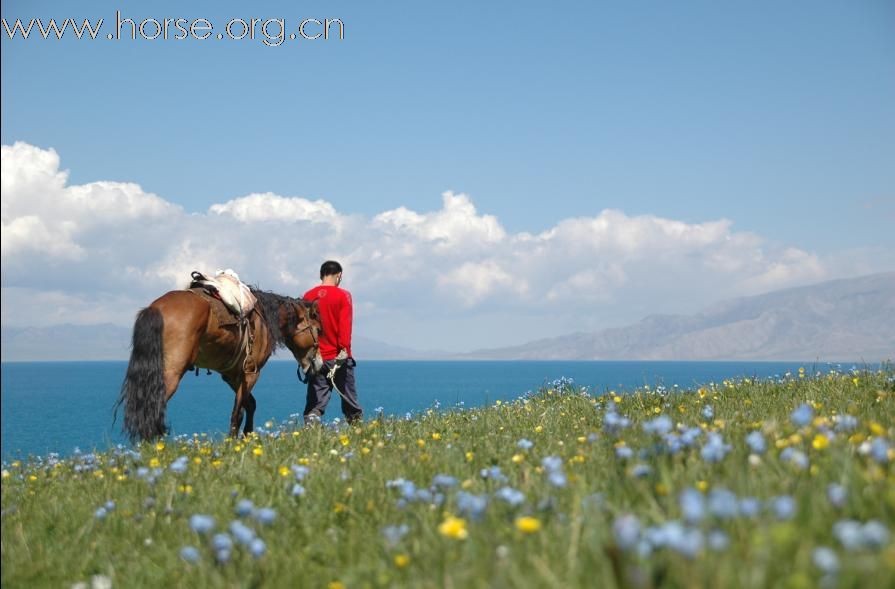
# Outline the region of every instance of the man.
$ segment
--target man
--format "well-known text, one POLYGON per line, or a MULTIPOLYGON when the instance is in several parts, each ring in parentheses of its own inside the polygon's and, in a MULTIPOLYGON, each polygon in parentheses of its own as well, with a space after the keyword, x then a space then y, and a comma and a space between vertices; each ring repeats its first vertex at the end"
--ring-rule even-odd
POLYGON ((340 394, 342 411, 348 423, 362 419, 363 411, 357 400, 354 371, 355 365, 351 350, 352 320, 353 312, 351 294, 346 290, 339 288, 342 280, 342 267, 337 261, 327 261, 321 265, 320 274, 321 284, 306 292, 303 298, 308 301, 317 301, 322 325, 322 334, 319 340, 319 350, 324 363, 324 369, 308 377, 306 406, 304 412, 305 423, 318 422, 323 415, 331 396, 334 384, 340 394), (330 377, 335 367, 334 376, 330 377))

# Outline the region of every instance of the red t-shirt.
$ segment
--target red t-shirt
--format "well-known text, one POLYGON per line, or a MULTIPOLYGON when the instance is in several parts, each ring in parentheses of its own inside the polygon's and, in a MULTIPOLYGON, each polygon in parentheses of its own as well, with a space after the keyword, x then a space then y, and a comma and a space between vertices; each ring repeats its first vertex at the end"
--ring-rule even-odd
POLYGON ((313 288, 304 294, 303 298, 308 301, 317 301, 320 313, 323 332, 319 340, 319 350, 323 360, 331 360, 336 357, 340 349, 345 349, 349 357, 353 357, 351 349, 352 324, 353 312, 351 295, 348 291, 335 286, 320 285, 313 288))

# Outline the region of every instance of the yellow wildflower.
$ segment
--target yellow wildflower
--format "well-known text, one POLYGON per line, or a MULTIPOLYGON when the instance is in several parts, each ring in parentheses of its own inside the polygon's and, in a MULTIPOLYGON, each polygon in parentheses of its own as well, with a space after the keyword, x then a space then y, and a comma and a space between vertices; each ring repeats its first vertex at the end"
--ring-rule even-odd
POLYGON ((812 447, 817 450, 823 450, 829 446, 829 440, 826 435, 820 434, 816 434, 812 441, 812 447))
POLYGON ((255 456, 259 456, 263 455, 263 449, 260 447, 255 447, 252 452, 255 456))
POLYGON ((403 553, 395 555, 394 559, 394 563, 397 568, 404 568, 410 563, 410 557, 406 554, 403 553))
POLYGON ((465 520, 450 515, 439 525, 438 530, 440 534, 451 539, 464 540, 468 537, 468 533, 465 520))
POLYGON ((290 475, 291 471, 289 468, 284 465, 279 467, 278 471, 281 477, 286 477, 290 475))
POLYGON ((536 518, 528 516, 517 517, 515 521, 516 529, 524 533, 529 534, 537 532, 541 529, 542 525, 540 520, 536 518))

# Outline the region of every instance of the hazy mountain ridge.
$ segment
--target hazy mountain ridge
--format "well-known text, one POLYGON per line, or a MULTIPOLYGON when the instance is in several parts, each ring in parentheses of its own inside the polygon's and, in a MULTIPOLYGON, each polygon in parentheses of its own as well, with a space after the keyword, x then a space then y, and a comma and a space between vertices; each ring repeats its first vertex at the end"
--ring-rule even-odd
POLYGON ((829 282, 722 301, 694 315, 653 315, 631 326, 544 339, 513 347, 482 350, 462 355, 463 358, 495 359, 638 360, 859 360, 876 361, 895 358, 895 272, 829 282))
MULTIPOLYGON (((607 329, 594 333, 577 333, 539 340, 512 347, 480 350, 463 354, 414 350, 355 335, 353 345, 354 356, 362 360, 483 359, 532 360, 736 360, 878 361, 895 358, 895 271, 849 279, 838 280, 719 302, 694 315, 652 315, 631 326, 607 329)), ((2 327, 2 359, 6 361, 29 360, 123 360, 129 356, 131 328, 108 324, 82 326, 64 325, 42 328, 24 328, 2 327)), ((278 358, 287 357, 281 349, 278 358)))

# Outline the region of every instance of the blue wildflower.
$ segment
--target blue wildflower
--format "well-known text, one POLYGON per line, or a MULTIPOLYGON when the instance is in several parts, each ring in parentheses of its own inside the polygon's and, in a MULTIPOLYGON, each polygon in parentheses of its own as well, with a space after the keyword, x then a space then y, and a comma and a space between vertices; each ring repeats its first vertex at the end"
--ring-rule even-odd
POLYGON ((737 496, 732 492, 727 489, 718 487, 711 490, 708 497, 708 506, 712 514, 722 519, 729 519, 734 517, 738 514, 739 508, 739 502, 737 496))
POLYGON ((817 547, 813 552, 812 559, 816 567, 822 572, 828 574, 835 574, 839 569, 839 560, 835 551, 827 547, 817 547))
POLYGON ((299 483, 294 483, 290 493, 294 497, 301 497, 305 495, 306 491, 305 487, 299 483))
POLYGON ((699 522, 703 518, 705 510, 705 501, 703 495, 697 490, 693 488, 687 488, 682 491, 679 497, 679 503, 684 520, 691 524, 699 522))
POLYGON ((249 546, 249 551, 253 557, 257 559, 261 557, 265 554, 266 550, 266 545, 264 541, 260 538, 255 537, 250 543, 249 546))
POLYGON ((659 415, 659 416, 642 424, 643 431, 651 434, 664 435, 668 433, 672 430, 673 424, 671 418, 665 415, 659 415))
POLYGON ((517 507, 525 502, 526 498, 525 494, 521 491, 510 487, 503 487, 495 493, 495 497, 505 502, 514 507, 517 507))
POLYGON ((221 549, 215 551, 215 557, 216 561, 220 564, 224 564, 230 561, 231 555, 231 549, 221 549))
POLYGON ((276 517, 276 511, 269 507, 264 507, 266 508, 261 508, 255 511, 253 515, 256 520, 260 523, 264 525, 270 525, 275 521, 276 517))
POLYGON ((212 548, 216 551, 227 550, 231 550, 233 546, 233 542, 230 536, 225 533, 216 533, 212 538, 211 542, 212 548))
POLYGON ((311 470, 307 466, 292 464, 291 469, 294 474, 296 480, 300 482, 304 480, 311 470))
POLYGON ((111 511, 115 509, 116 503, 112 500, 108 500, 104 505, 104 506, 107 511, 111 511))
POLYGON ((248 545, 256 536, 254 531, 239 520, 235 520, 230 523, 229 530, 237 542, 244 545, 248 545))
POLYGON ((716 529, 709 532, 707 539, 707 542, 710 549, 717 552, 721 552, 727 549, 729 545, 729 537, 724 531, 716 529))
POLYGON ((767 446, 764 436, 758 431, 751 431, 746 437, 746 443, 749 447, 751 452, 755 454, 763 454, 766 452, 767 446))
POLYGON ((721 435, 716 432, 709 432, 707 441, 703 446, 701 450, 701 456, 704 461, 711 463, 716 463, 721 461, 732 448, 729 444, 725 444, 721 435))
POLYGON ((393 549, 409 531, 409 528, 405 523, 398 526, 394 525, 387 526, 382 529, 382 533, 389 547, 393 549))
POLYGON ((615 448, 615 453, 617 458, 623 460, 630 459, 633 455, 633 451, 630 447, 626 446, 619 446, 615 448))
POLYGON ((808 403, 803 403, 792 412, 790 416, 792 423, 798 427, 803 427, 809 425, 813 419, 814 415, 813 409, 808 403))
POLYGON ((785 520, 790 519, 795 515, 796 503, 794 499, 790 496, 779 496, 771 499, 771 508, 776 518, 780 520, 785 520))
POLYGON ((169 466, 169 470, 175 473, 180 474, 184 473, 187 469, 188 465, 188 456, 180 456, 169 466))
POLYGON ((188 562, 193 563, 197 562, 200 558, 200 553, 195 547, 191 546, 184 546, 180 551, 180 556, 183 560, 188 562))
POLYGON ((888 455, 889 451, 889 444, 884 438, 876 437, 872 441, 870 447, 870 456, 877 462, 883 464, 888 463, 889 459, 888 455))
POLYGON ((847 519, 838 521, 833 525, 832 532, 834 537, 848 550, 857 550, 863 547, 863 530, 861 524, 856 521, 847 519))
POLYGON ((241 499, 237 504, 235 509, 238 516, 242 517, 249 516, 254 510, 254 505, 252 501, 248 499, 241 499))
POLYGON ((714 419, 714 408, 710 405, 705 405, 702 410, 701 415, 706 421, 710 421, 714 419))
POLYGON ((461 491, 456 495, 456 504, 458 512, 474 520, 480 519, 483 515, 487 507, 488 500, 487 496, 481 495, 476 495, 461 491))
POLYGON ((844 414, 840 415, 834 416, 834 429, 838 432, 850 432, 857 428, 858 424, 858 420, 855 416, 848 414, 844 414))
POLYGON ((533 442, 527 439, 523 438, 518 441, 516 445, 519 449, 526 450, 530 450, 534 446, 533 442))
POLYGON ((195 514, 190 517, 189 524, 191 529, 198 534, 204 534, 209 532, 215 528, 215 519, 211 516, 200 514, 195 514))
POLYGON ((640 523, 637 517, 631 514, 627 514, 618 517, 614 520, 612 529, 617 545, 623 550, 628 550, 632 548, 636 545, 640 535, 640 523))
POLYGON ((104 507, 99 507, 99 508, 95 510, 94 515, 95 518, 99 520, 103 520, 107 516, 108 512, 104 507))
POLYGON ((563 463, 562 459, 558 456, 552 455, 543 458, 541 462, 542 466, 546 471, 551 472, 558 471, 562 469, 563 463))
POLYGON ((640 463, 633 466, 630 472, 631 476, 638 478, 642 478, 647 476, 651 474, 652 469, 649 465, 640 463))
POLYGON ((740 515, 750 518, 757 516, 761 509, 761 503, 757 498, 751 497, 745 497, 740 499, 738 507, 740 515))
POLYGON ((486 468, 481 469, 480 474, 481 478, 493 480, 496 482, 501 483, 508 481, 507 477, 503 474, 500 467, 494 464, 492 467, 486 468))
POLYGON ((560 488, 564 488, 567 484, 567 477, 561 470, 557 470, 548 473, 548 481, 552 486, 560 488))
POLYGON ((433 486, 443 488, 445 489, 455 487, 458 482, 456 478, 452 476, 443 474, 437 474, 433 479, 433 486))
POLYGON ((872 548, 881 548, 885 546, 889 543, 890 535, 889 530, 880 522, 876 520, 870 520, 864 524, 861 531, 863 544, 872 548))
POLYGON ((826 491, 829 502, 835 507, 840 508, 844 505, 847 498, 847 492, 844 486, 834 483, 828 485, 826 491))

